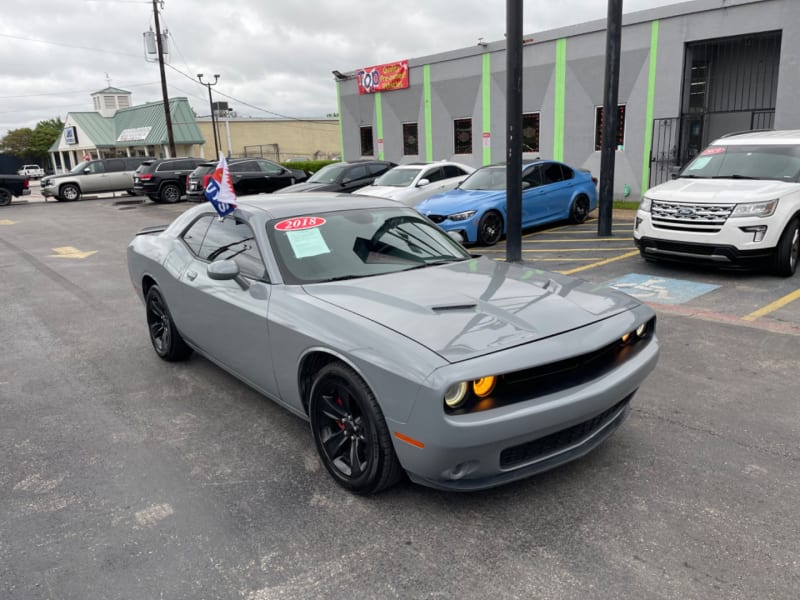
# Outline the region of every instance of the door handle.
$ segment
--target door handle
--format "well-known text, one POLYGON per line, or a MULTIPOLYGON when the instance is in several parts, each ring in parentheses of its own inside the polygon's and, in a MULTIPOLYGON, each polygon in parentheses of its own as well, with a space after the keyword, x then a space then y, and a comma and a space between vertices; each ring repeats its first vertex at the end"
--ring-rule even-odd
POLYGON ((189 270, 191 271, 187 271, 186 274, 187 278, 191 281, 194 281, 198 275, 197 272, 193 271, 189 270))

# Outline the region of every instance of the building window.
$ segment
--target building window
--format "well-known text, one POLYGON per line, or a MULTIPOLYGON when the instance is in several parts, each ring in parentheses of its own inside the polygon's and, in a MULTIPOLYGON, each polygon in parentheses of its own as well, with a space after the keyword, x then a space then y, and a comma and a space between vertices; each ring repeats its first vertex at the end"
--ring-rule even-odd
POLYGON ((473 150, 472 141, 472 118, 466 118, 464 119, 454 119, 454 154, 472 154, 473 150))
POLYGON ((94 107, 96 111, 99 111, 101 107, 100 106, 100 101, 99 97, 95 96, 93 100, 94 102, 94 107))
POLYGON ((114 96, 107 95, 103 97, 104 104, 104 108, 108 109, 112 109, 116 108, 116 101, 114 96))
POLYGON ((406 123, 402 124, 403 144, 403 156, 415 156, 419 154, 418 145, 418 125, 415 121, 414 123, 406 123))
POLYGON ((539 152, 540 120, 540 114, 538 113, 524 113, 522 116, 522 152, 539 152))
MULTIPOLYGON (((618 149, 624 146, 625 118, 625 113, 626 109, 625 105, 619 105, 617 109, 618 113, 618 125, 616 135, 615 145, 618 149)), ((602 147, 603 113, 604 112, 603 107, 596 107, 595 130, 595 151, 600 151, 602 147)))
POLYGON ((360 130, 361 156, 373 156, 374 154, 373 138, 372 131, 372 127, 361 127, 360 130))

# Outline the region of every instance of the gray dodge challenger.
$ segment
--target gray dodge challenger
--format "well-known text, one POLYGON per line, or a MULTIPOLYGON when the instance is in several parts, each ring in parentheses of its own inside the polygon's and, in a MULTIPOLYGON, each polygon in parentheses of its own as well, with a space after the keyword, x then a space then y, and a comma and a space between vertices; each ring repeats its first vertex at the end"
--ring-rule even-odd
POLYGON ((379 198, 319 193, 241 198, 235 211, 221 220, 208 202, 191 208, 167 226, 143 229, 128 246, 128 266, 133 285, 144 303, 150 339, 157 355, 168 362, 186 359, 195 351, 310 423, 311 434, 323 464, 338 484, 358 494, 372 494, 387 488, 407 474, 414 482, 440 489, 468 491, 492 487, 539 473, 583 456, 604 441, 626 418, 632 397, 658 361, 659 349, 653 311, 632 297, 604 287, 519 264, 500 262, 474 255, 416 211, 379 198))

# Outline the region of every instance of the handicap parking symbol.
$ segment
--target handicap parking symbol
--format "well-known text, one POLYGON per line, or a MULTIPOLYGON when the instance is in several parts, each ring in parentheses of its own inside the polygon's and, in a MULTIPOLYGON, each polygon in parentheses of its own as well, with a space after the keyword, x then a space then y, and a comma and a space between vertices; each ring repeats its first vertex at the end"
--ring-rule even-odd
POLYGON ((609 287, 622 291, 643 301, 672 305, 685 303, 720 287, 715 285, 648 275, 636 274, 629 274, 623 277, 608 283, 609 287))

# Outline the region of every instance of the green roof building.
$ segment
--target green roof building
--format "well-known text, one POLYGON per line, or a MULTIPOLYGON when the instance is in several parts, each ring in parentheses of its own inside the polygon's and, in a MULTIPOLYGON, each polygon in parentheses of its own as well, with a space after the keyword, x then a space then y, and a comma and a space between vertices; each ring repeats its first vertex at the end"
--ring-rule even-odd
MULTIPOLYGON (((153 102, 131 107, 131 93, 117 88, 108 87, 92 94, 95 111, 87 112, 72 112, 67 114, 63 133, 50 147, 49 152, 54 170, 69 169, 86 159, 130 156, 150 156, 160 158, 170 157, 164 106, 162 102, 153 102)), ((186 98, 179 97, 169 99, 169 106, 176 152, 177 156, 202 156, 202 146, 205 142, 195 119, 195 115, 186 98)))

